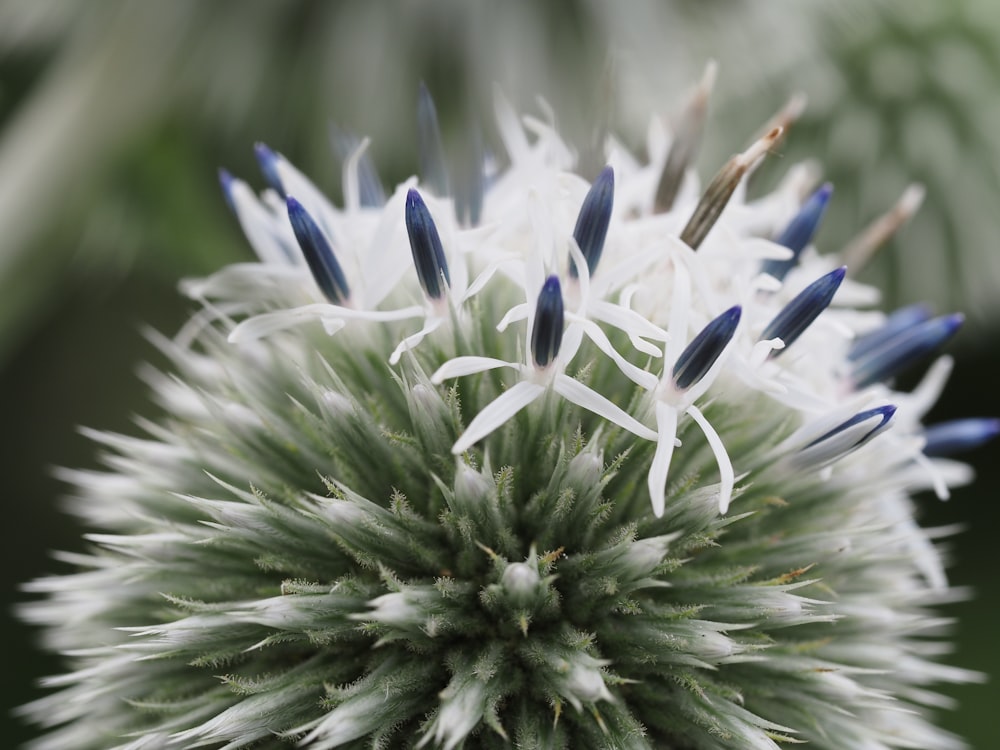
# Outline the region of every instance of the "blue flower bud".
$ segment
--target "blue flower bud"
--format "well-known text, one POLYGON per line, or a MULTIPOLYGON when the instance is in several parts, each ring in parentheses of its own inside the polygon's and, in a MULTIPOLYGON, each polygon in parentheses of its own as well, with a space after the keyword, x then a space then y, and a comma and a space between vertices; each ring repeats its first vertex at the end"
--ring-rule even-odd
POLYGON ((793 251, 793 258, 786 260, 767 260, 762 267, 762 271, 782 281, 798 261, 799 255, 810 242, 815 234, 822 219, 833 191, 831 183, 825 183, 808 198, 788 225, 775 239, 776 243, 793 251))
POLYGON ((851 447, 856 447, 869 439, 886 427, 897 410, 896 406, 890 404, 860 412, 811 442, 805 448, 810 448, 844 433, 850 428, 876 416, 881 416, 882 420, 857 442, 853 442, 851 447))
POLYGON ((804 331, 829 305, 846 274, 846 266, 830 272, 808 286, 786 305, 768 325, 761 336, 761 340, 781 338, 786 348, 771 351, 771 356, 777 356, 795 341, 804 331))
POLYGON ((419 281, 427 296, 432 299, 439 299, 445 294, 445 289, 442 285, 442 277, 446 286, 450 287, 450 277, 440 238, 433 219, 423 199, 415 189, 409 189, 405 205, 405 221, 411 250, 419 281))
MULTIPOLYGON (((604 246, 613 207, 614 195, 614 172, 610 166, 606 166, 594 181, 582 204, 574 230, 573 235, 587 263, 589 273, 593 274, 599 262, 604 246)), ((578 278, 578 270, 571 257, 569 263, 569 275, 574 278, 578 278)))
POLYGON ((848 360, 855 361, 880 348, 910 328, 930 320, 933 314, 927 305, 922 303, 900 308, 889 315, 886 321, 882 326, 859 337, 854 341, 848 354, 848 360))
POLYGON ((260 170, 268 185, 272 188, 283 198, 287 197, 286 193, 277 170, 277 162, 279 157, 269 147, 259 142, 254 145, 254 151, 260 170))
POLYGON ((325 297, 333 304, 341 304, 349 298, 350 292, 345 276, 324 233, 302 205, 293 197, 288 197, 286 203, 289 217, 295 236, 315 280, 325 297))
POLYGON ((435 195, 440 197, 449 195, 448 175, 437 114, 434 102, 425 84, 420 82, 417 107, 417 124, 421 182, 430 188, 435 195))
POLYGON ((960 313, 932 319, 905 329, 855 361, 851 376, 856 388, 861 388, 893 377, 937 349, 953 336, 965 318, 960 313))
POLYGON ((972 450, 987 442, 1000 434, 1000 419, 992 418, 966 418, 947 422, 927 427, 924 434, 925 439, 924 454, 933 457, 943 457, 972 450))
POLYGON ((564 323, 564 305, 558 276, 552 275, 545 280, 538 298, 531 338, 531 352, 535 365, 539 368, 543 368, 550 364, 558 354, 563 335, 564 323))
POLYGON ((885 405, 858 413, 814 440, 797 452, 792 461, 800 469, 805 470, 822 468, 837 461, 856 450, 886 430, 890 425, 897 407, 893 405, 885 405))
POLYGON ((733 306, 711 321, 691 342, 680 355, 673 369, 673 380, 678 389, 685 390, 699 382, 714 364, 733 337, 741 316, 741 306, 733 306))

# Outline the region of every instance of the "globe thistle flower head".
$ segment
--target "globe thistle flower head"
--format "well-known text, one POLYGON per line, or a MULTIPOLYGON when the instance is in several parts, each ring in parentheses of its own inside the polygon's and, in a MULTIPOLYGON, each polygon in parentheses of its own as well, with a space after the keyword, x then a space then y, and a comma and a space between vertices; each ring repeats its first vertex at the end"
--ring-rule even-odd
POLYGON ((800 176, 759 200, 747 199, 746 178, 784 134, 775 127, 724 165, 702 191, 689 165, 703 111, 673 134, 654 121, 644 160, 608 137, 604 167, 592 184, 573 173, 574 153, 548 121, 518 117, 499 99, 498 128, 509 163, 480 168, 470 195, 449 197, 463 183, 448 172, 432 100, 422 88, 417 111, 422 175, 384 192, 361 139, 334 138, 345 158, 344 206, 335 206, 281 154, 258 146, 265 192, 222 172, 224 195, 259 258, 183 285, 198 307, 177 337, 155 337, 173 372, 148 376, 166 417, 140 423, 142 438, 91 432, 104 451, 105 470, 64 472, 75 489, 73 508, 92 527, 88 553, 62 556, 73 571, 28 584, 39 597, 22 612, 71 663, 70 671, 47 681, 54 692, 22 710, 46 730, 36 750, 335 747, 765 749, 802 741, 820 749, 962 748, 961 740, 935 727, 932 711, 948 705, 935 684, 979 679, 940 662, 947 623, 934 608, 962 594, 948 587, 934 533, 916 525, 911 492, 968 482, 968 468, 946 457, 997 435, 996 420, 972 419, 925 429, 920 422, 945 384, 951 359, 939 357, 913 392, 894 391, 890 378, 930 357, 955 330, 959 319, 914 309, 886 316, 873 309, 877 292, 850 279, 840 259, 811 244, 831 190, 823 186, 803 203, 800 176))

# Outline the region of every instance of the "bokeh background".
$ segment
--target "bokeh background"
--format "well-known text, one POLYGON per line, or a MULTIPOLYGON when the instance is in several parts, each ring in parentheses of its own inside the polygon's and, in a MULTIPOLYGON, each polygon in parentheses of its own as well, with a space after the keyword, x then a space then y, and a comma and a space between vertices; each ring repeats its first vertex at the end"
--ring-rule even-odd
MULTIPOLYGON (((760 189, 801 158, 814 158, 837 189, 817 244, 837 251, 862 225, 889 207, 911 180, 927 185, 921 214, 866 269, 863 277, 886 289, 886 307, 928 299, 938 311, 963 310, 970 320, 951 347, 958 360, 956 375, 931 419, 1000 414, 1000 346, 1000 5, 993 0, 661 0, 525 2, 454 0, 273 2, 269 0, 0 0, 0 474, 4 522, 0 529, 0 694, 0 746, 16 747, 34 735, 9 710, 38 694, 35 680, 60 668, 57 660, 34 649, 33 636, 12 614, 20 583, 55 569, 49 549, 80 549, 83 530, 59 510, 60 484, 51 476, 54 466, 93 466, 93 450, 77 426, 130 432, 133 414, 151 414, 138 365, 158 358, 143 336, 144 325, 172 333, 189 307, 175 291, 179 278, 202 274, 250 254, 217 189, 216 167, 255 178, 251 144, 261 139, 282 152, 338 197, 340 168, 330 144, 330 126, 372 136, 374 158, 389 185, 417 170, 414 116, 418 84, 424 80, 437 101, 446 142, 456 142, 470 118, 488 125, 494 84, 522 110, 540 112, 536 94, 550 103, 563 130, 585 151, 594 139, 593 123, 607 122, 631 143, 640 144, 649 113, 672 118, 710 58, 721 66, 699 164, 705 175, 736 150, 796 91, 809 96, 805 114, 759 181, 760 189)), ((982 750, 1000 747, 995 708, 1000 700, 1000 569, 995 556, 1000 447, 993 444, 969 456, 981 479, 944 505, 931 497, 918 498, 925 524, 966 526, 951 542, 954 582, 974 589, 974 598, 949 609, 957 619, 955 663, 993 675, 985 685, 954 688, 959 707, 941 720, 982 750)))

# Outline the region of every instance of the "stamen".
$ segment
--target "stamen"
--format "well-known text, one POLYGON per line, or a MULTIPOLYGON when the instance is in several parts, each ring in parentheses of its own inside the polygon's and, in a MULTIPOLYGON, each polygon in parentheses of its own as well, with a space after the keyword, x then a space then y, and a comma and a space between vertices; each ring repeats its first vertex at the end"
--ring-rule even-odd
POLYGON ((856 360, 852 373, 852 379, 856 388, 861 388, 893 377, 938 348, 954 335, 965 318, 960 313, 933 319, 911 327, 888 341, 865 356, 856 360))
MULTIPOLYGON (((586 261, 590 275, 593 275, 602 254, 613 208, 614 194, 614 173, 612 167, 605 166, 593 183, 584 200, 579 213, 573 234, 579 248, 586 261)), ((570 256, 569 265, 569 275, 573 278, 578 278, 579 274, 576 264, 570 256)))
POLYGON ((918 303, 897 310, 890 314, 882 326, 859 337, 854 341, 848 353, 848 360, 855 361, 882 347, 912 327, 930 320, 932 314, 930 309, 926 304, 918 303))
POLYGON ((923 453, 930 457, 944 457, 972 450, 984 444, 1000 434, 1000 419, 992 418, 966 418, 947 422, 927 427, 924 433, 925 442, 923 453))
POLYGON ((419 281, 427 296, 432 299, 440 299, 446 292, 441 282, 443 278, 445 286, 450 287, 450 277, 440 238, 433 219, 420 194, 414 189, 409 189, 405 205, 405 219, 411 250, 419 281))
POLYGON ((673 380, 678 390, 686 390, 702 379, 722 353, 733 337, 741 316, 741 306, 734 306, 711 321, 691 342, 680 355, 673 369, 673 380))
POLYGON ((341 305, 348 300, 350 293, 346 279, 329 242, 323 232, 306 210, 294 197, 289 196, 286 202, 288 214, 296 239, 303 253, 315 281, 326 298, 333 304, 341 305))
POLYGON ((430 188, 437 197, 449 196, 449 187, 448 172, 445 160, 440 129, 435 105, 430 93, 422 81, 419 88, 417 110, 417 124, 421 182, 430 188))
POLYGON ((822 219, 833 191, 833 184, 825 183, 805 201, 798 213, 781 233, 775 238, 775 242, 793 251, 793 257, 787 260, 769 260, 763 264, 762 271, 781 281, 797 263, 800 254, 813 238, 822 219))
POLYGON ((769 356, 773 358, 785 351, 830 304, 846 273, 846 267, 841 267, 825 275, 808 286, 783 308, 764 330, 760 340, 780 338, 784 344, 784 348, 771 350, 769 356))
POLYGON ((757 160, 767 152, 781 136, 782 132, 781 128, 774 128, 742 153, 734 156, 725 164, 706 189, 691 218, 680 235, 680 239, 693 249, 697 249, 714 226, 740 181, 757 160))
POLYGON ((675 134, 660 177, 654 200, 654 213, 668 212, 673 206, 685 173, 697 152, 704 128, 709 98, 713 89, 717 71, 717 64, 712 60, 708 65, 690 101, 679 119, 675 134))
POLYGON ((268 185, 278 193, 283 198, 288 198, 279 175, 277 167, 278 155, 263 143, 259 142, 254 145, 254 153, 260 170, 268 185))
POLYGON ((537 368, 542 369, 549 365, 557 356, 562 340, 564 328, 564 305, 558 276, 550 275, 543 284, 537 303, 531 337, 531 349, 533 360, 537 368))

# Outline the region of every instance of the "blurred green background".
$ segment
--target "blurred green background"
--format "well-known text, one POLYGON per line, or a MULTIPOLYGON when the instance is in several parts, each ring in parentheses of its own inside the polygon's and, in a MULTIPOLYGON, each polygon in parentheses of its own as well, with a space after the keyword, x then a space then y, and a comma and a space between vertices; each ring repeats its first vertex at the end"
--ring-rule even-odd
MULTIPOLYGON (((20 583, 55 569, 48 550, 80 548, 81 529, 59 510, 60 485, 51 475, 53 466, 93 466, 93 447, 75 430, 78 425, 130 432, 132 415, 153 413, 136 368, 158 357, 141 335, 144 324, 171 333, 183 322, 188 306, 175 291, 179 278, 205 273, 250 254, 218 192, 215 169, 221 165, 259 185, 250 145, 260 139, 284 153, 337 197, 340 168, 329 147, 329 124, 374 137, 372 153, 389 185, 416 171, 416 136, 412 128, 418 82, 425 80, 437 101, 447 141, 472 112, 488 124, 494 82, 521 108, 537 111, 536 93, 554 105, 561 129, 585 146, 605 113, 630 143, 640 143, 649 113, 673 116, 710 57, 720 61, 720 75, 699 164, 705 175, 736 149, 795 91, 805 91, 811 104, 775 162, 781 171, 802 157, 816 158, 837 188, 818 246, 839 250, 861 225, 888 208, 911 179, 927 184, 927 199, 919 216, 864 274, 888 291, 888 306, 929 298, 938 310, 964 309, 971 319, 953 347, 959 362, 952 383, 931 419, 1000 414, 1000 397, 993 385, 1000 362, 1000 6, 990 0, 846 0, 833 9, 820 0, 665 0, 484 3, 453 0, 307 2, 156 0, 0 0, 0 463, 7 523, 2 530, 3 708, 10 709, 37 695, 37 677, 59 670, 58 661, 33 649, 33 635, 12 616, 20 583)), ((1000 577, 992 549, 1000 468, 996 445, 969 456, 981 479, 946 503, 919 498, 926 524, 965 524, 968 531, 952 540, 954 583, 975 588, 975 599, 950 608, 958 619, 956 663, 999 676, 1000 577)), ((1000 746, 993 710, 1000 692, 994 681, 952 690, 961 706, 942 721, 983 750, 1000 746)), ((34 734, 4 711, 0 726, 3 747, 16 747, 34 734)))

